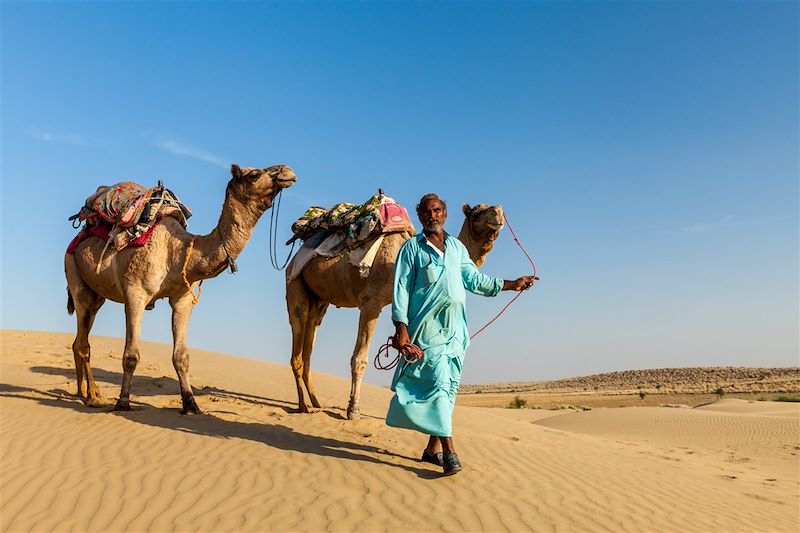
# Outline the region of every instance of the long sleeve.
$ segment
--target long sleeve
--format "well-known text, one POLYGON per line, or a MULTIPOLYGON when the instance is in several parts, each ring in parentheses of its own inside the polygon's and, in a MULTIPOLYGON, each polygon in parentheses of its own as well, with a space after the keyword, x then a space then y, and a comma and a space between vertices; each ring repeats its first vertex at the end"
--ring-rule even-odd
POLYGON ((502 289, 504 283, 502 279, 482 274, 477 268, 469 256, 467 249, 462 244, 461 271, 463 283, 466 290, 475 294, 491 297, 496 296, 502 289))
POLYGON ((414 278, 413 255, 408 241, 401 249, 398 254, 395 266, 394 279, 392 309, 392 321, 399 322, 409 325, 409 321, 408 314, 409 310, 410 294, 414 286, 414 278))

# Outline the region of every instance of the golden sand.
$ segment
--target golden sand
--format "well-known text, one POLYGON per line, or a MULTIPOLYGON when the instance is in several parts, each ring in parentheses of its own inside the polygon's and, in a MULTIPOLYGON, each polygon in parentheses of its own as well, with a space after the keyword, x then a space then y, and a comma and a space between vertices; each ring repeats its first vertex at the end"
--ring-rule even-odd
MULTIPOLYGON (((350 384, 346 379, 316 375, 319 398, 327 407, 310 415, 292 412, 296 393, 289 365, 275 365, 193 350, 190 374, 203 415, 183 417, 169 346, 144 343, 132 390, 133 411, 122 413, 85 407, 76 397, 70 335, 3 331, 0 365, 0 529, 4 531, 163 531, 167 530, 254 531, 382 531, 798 531, 800 527, 800 404, 726 399, 699 409, 636 407, 585 411, 519 410, 457 406, 455 414, 455 438, 465 470, 443 479, 436 467, 416 461, 425 439, 412 432, 388 428, 382 423, 391 392, 365 384, 362 395, 362 420, 343 420, 350 384)), ((92 337, 94 375, 105 397, 116 398, 121 380, 121 340, 92 337)))

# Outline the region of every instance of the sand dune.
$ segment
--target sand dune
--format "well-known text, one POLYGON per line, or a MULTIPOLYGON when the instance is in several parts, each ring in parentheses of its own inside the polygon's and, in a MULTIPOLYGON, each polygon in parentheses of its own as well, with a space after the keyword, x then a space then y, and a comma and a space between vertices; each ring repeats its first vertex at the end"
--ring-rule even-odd
MULTIPOLYGON (((387 428, 382 421, 391 394, 386 390, 364 385, 361 421, 343 420, 350 382, 316 374, 319 397, 329 407, 309 415, 293 413, 295 390, 288 366, 274 365, 192 350, 191 375, 203 416, 182 416, 169 346, 145 343, 132 388, 135 411, 123 413, 87 408, 76 400, 70 335, 3 331, 0 367, 0 526, 3 531, 244 530, 369 530, 414 531, 464 530, 655 531, 797 531, 800 526, 800 409, 798 405, 728 400, 700 409, 632 408, 598 409, 582 413, 456 407, 455 434, 465 470, 455 477, 441 478, 436 468, 416 461, 424 439, 415 433, 387 428)), ((117 396, 121 377, 121 339, 92 338, 94 374, 107 398, 117 396)))

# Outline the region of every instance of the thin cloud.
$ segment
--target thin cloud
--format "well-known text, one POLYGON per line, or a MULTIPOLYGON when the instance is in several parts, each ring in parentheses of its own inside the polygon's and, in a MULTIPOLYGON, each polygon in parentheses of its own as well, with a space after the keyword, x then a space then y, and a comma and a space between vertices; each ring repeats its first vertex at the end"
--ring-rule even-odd
POLYGON ((730 225, 733 221, 734 217, 732 215, 728 215, 717 221, 703 223, 699 223, 683 228, 685 232, 694 233, 703 233, 720 229, 730 225))
POLYGON ((40 141, 74 145, 79 146, 87 146, 88 142, 79 136, 71 133, 59 133, 44 131, 35 127, 31 127, 26 130, 26 133, 32 138, 40 141))
POLYGON ((184 142, 169 138, 159 138, 154 141, 155 146, 161 149, 174 154, 193 158, 210 163, 223 168, 228 168, 229 166, 222 158, 203 150, 184 142))

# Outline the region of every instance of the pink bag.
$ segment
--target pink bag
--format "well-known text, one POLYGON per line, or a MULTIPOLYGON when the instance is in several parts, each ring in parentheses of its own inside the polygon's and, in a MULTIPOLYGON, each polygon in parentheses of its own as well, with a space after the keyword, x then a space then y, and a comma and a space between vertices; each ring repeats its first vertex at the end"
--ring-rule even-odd
POLYGON ((405 208, 391 201, 384 201, 381 205, 381 224, 382 232, 387 233, 391 232, 408 231, 415 233, 414 227, 405 208))

